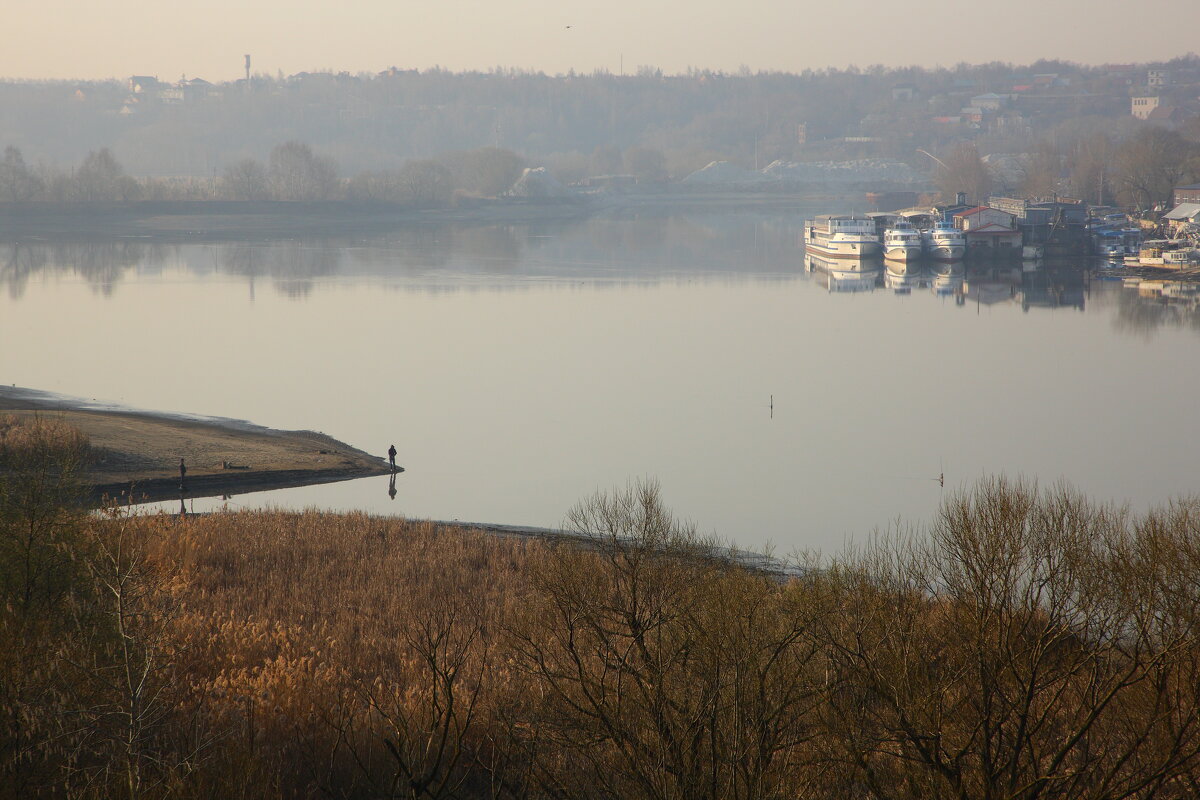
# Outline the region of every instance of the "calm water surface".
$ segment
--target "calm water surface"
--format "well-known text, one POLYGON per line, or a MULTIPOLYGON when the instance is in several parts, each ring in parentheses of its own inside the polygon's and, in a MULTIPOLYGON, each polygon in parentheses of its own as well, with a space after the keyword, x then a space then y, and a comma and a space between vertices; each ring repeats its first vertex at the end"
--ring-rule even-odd
POLYGON ((1193 302, 1164 302, 1075 268, 991 269, 906 275, 809 272, 799 242, 803 209, 793 212, 631 216, 548 227, 424 228, 368 240, 157 246, 140 244, 0 246, 0 381, 139 408, 245 419, 274 428, 319 430, 381 456, 394 441, 406 470, 389 499, 387 477, 232 498, 228 505, 349 508, 411 516, 555 527, 572 504, 592 492, 647 475, 659 479, 667 504, 699 526, 748 547, 837 549, 899 519, 917 524, 930 519, 945 493, 1000 471, 1050 482, 1063 477, 1095 497, 1141 508, 1199 489, 1200 313, 1193 302))

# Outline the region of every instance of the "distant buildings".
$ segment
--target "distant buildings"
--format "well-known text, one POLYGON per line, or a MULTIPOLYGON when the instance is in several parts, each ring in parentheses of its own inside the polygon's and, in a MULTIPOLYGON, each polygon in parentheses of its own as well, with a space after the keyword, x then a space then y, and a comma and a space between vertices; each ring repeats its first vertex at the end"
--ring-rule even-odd
POLYGON ((127 87, 130 93, 136 95, 156 93, 162 85, 156 77, 150 76, 131 76, 127 83, 127 87))
POLYGON ((1019 258, 1021 254, 1022 235, 1015 223, 1015 216, 1007 212, 986 206, 979 206, 954 215, 954 225, 966 234, 968 251, 974 258, 1019 258))
POLYGON ((1200 203, 1200 183, 1176 187, 1174 191, 1173 200, 1173 205, 1177 206, 1186 203, 1200 203))
POLYGON ((1008 103, 1008 97, 994 93, 985 93, 971 98, 969 105, 974 108, 983 111, 998 111, 1008 103))
POLYGON ((1168 70, 1162 69, 1150 69, 1147 74, 1147 87, 1153 89, 1160 89, 1165 88, 1170 85, 1170 74, 1168 70))
POLYGON ((1181 230, 1191 228, 1200 225, 1200 202, 1185 202, 1179 204, 1169 212, 1163 216, 1163 220, 1172 235, 1177 235, 1181 230))
POLYGON ((1131 100, 1131 114, 1136 118, 1144 120, 1148 119, 1153 111, 1160 106, 1161 98, 1158 96, 1134 96, 1131 100))
POLYGON ((200 78, 187 79, 183 77, 176 83, 161 82, 156 76, 131 76, 126 83, 128 94, 117 111, 121 116, 129 116, 137 113, 141 105, 148 102, 170 105, 185 103, 211 96, 220 96, 221 90, 209 82, 200 78))

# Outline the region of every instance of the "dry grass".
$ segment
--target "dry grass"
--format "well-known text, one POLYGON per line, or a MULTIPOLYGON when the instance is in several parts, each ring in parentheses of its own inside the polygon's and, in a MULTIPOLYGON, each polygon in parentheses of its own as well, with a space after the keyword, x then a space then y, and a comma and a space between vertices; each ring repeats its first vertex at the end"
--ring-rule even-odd
POLYGON ((182 578, 173 648, 179 655, 181 693, 177 712, 205 730, 193 745, 227 765, 218 773, 248 779, 302 794, 315 786, 372 787, 371 793, 391 784, 400 768, 437 772, 431 780, 482 783, 477 774, 497 707, 508 688, 508 669, 493 656, 498 639, 525 591, 528 562, 539 543, 490 537, 481 533, 353 514, 249 512, 206 517, 179 524, 150 544, 151 556, 165 566, 178 564, 182 578), (470 720, 461 705, 448 733, 438 729, 447 687, 439 682, 439 670, 458 658, 453 692, 475 704, 470 720), (405 736, 410 747, 442 737, 457 760, 440 763, 419 746, 404 756, 416 765, 402 764, 391 748, 403 750, 405 736), (205 738, 235 744, 232 749, 205 745, 205 738), (260 757, 238 762, 248 751, 260 757))
POLYGON ((1024 734, 1014 766, 1032 752, 1039 771, 1060 746, 1069 750, 1054 784, 1071 797, 1102 798, 1111 785, 1144 800, 1196 783, 1200 762, 1200 607, 1196 587, 1199 504, 1181 504, 1130 529, 1122 517, 1096 516, 1082 499, 993 482, 971 502, 948 506, 938 535, 926 546, 880 548, 788 584, 712 559, 663 512, 652 488, 610 504, 594 498, 576 518, 601 532, 590 549, 360 514, 244 512, 181 520, 163 515, 92 517, 46 552, 71 556, 59 568, 61 590, 39 605, 0 607, 0 633, 15 642, 0 658, 0 797, 162 797, 657 798, 893 796, 897 788, 939 798, 995 780, 978 766, 978 731, 994 726, 993 748, 1024 734), (1032 581, 1091 604, 1044 604, 1032 593, 1022 608, 991 588, 999 578, 1024 591, 1032 581), (926 759, 931 741, 960 746, 953 774, 926 759), (1024 712, 1001 712, 1013 697, 1026 697, 1024 712))
POLYGON ((20 416, 12 414, 0 415, 0 468, 11 467, 16 461, 26 460, 33 454, 41 453, 61 458, 65 456, 86 458, 90 450, 90 441, 82 431, 53 416, 20 416))

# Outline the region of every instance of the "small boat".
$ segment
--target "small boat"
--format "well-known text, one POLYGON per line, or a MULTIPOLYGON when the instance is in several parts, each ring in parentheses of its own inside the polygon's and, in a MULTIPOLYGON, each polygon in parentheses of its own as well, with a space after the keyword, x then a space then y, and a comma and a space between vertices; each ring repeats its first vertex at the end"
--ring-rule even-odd
POLYGON ((905 220, 896 222, 885 230, 883 236, 883 244, 884 258, 890 261, 909 262, 918 260, 922 257, 924 248, 921 234, 912 223, 905 220))
POLYGON ((1141 266, 1157 266, 1173 269, 1178 269, 1200 263, 1200 250, 1177 240, 1152 240, 1145 243, 1139 252, 1136 263, 1141 266))
POLYGON ((925 232, 923 237, 927 256, 935 261, 950 262, 962 260, 965 256, 967 247, 965 234, 948 223, 940 221, 935 227, 925 232))

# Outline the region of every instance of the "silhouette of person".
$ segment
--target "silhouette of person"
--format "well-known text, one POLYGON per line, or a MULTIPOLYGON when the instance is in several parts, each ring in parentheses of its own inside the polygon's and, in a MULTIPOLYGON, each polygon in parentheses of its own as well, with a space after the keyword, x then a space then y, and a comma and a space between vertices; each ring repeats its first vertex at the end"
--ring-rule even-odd
POLYGON ((184 491, 186 487, 186 474, 187 470, 184 458, 180 458, 179 468, 180 478, 180 492, 184 491))
POLYGON ((397 451, 393 443, 388 450, 388 454, 391 468, 394 472, 396 469, 396 459, 397 451))
POLYGON ((396 484, 396 475, 394 471, 389 480, 389 485, 388 494, 391 500, 395 499, 397 493, 396 484))

